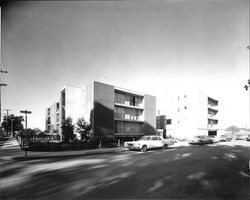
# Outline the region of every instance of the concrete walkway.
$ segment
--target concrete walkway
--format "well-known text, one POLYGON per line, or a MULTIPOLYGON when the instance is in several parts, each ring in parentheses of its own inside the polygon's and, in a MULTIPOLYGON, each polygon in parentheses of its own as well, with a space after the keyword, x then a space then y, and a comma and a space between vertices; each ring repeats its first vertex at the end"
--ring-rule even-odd
POLYGON ((20 147, 18 141, 17 142, 16 138, 8 138, 8 140, 3 142, 3 143, 0 148, 1 150, 10 149, 20 149, 20 147))

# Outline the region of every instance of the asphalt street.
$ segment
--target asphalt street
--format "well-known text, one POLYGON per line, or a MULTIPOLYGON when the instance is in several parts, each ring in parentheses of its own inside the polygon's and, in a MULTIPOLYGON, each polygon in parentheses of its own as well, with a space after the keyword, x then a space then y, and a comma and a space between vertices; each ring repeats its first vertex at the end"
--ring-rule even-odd
POLYGON ((234 141, 208 145, 178 145, 174 147, 170 147, 166 150, 154 150, 143 153, 135 151, 121 151, 117 152, 92 155, 65 156, 60 156, 24 158, 16 155, 20 154, 17 149, 1 151, 1 199, 79 199, 186 199, 237 199, 241 200, 245 199, 249 199, 249 189, 250 178, 247 172, 247 164, 249 161, 249 150, 250 142, 244 141, 234 141))

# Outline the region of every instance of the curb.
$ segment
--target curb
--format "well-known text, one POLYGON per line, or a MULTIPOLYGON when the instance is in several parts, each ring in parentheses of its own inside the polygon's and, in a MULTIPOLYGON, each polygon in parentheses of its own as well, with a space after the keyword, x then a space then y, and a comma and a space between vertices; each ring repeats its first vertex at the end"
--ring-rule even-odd
POLYGON ((15 156, 9 156, 8 159, 16 160, 20 160, 39 159, 43 159, 56 158, 60 158, 64 157, 67 158, 74 157, 78 157, 92 155, 105 154, 109 154, 113 153, 126 151, 126 149, 122 148, 117 148, 113 149, 106 149, 90 150, 74 151, 66 152, 68 151, 52 152, 35 152, 27 151, 27 157, 24 156, 26 155, 19 156, 21 155, 15 156))

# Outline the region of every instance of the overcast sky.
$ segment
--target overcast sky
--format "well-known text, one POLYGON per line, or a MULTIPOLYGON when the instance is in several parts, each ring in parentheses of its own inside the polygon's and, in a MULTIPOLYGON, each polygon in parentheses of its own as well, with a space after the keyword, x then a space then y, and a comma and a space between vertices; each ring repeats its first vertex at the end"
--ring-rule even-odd
POLYGON ((137 91, 155 95, 160 99, 172 91, 176 91, 181 88, 196 88, 219 100, 221 117, 220 121, 222 128, 234 124, 244 128, 248 122, 248 97, 249 93, 243 88, 247 81, 249 72, 249 52, 246 48, 249 43, 249 0, 165 0, 163 1, 67 1, 56 1, 52 2, 44 1, 20 1, 7 4, 2 7, 1 17, 2 33, 2 69, 7 69, 8 75, 1 74, 1 81, 8 83, 8 87, 2 87, 2 109, 12 109, 11 113, 18 115, 21 109, 27 109, 33 112, 28 118, 28 126, 45 129, 45 109, 58 100, 60 89, 65 85, 84 86, 94 80, 99 81, 137 91))

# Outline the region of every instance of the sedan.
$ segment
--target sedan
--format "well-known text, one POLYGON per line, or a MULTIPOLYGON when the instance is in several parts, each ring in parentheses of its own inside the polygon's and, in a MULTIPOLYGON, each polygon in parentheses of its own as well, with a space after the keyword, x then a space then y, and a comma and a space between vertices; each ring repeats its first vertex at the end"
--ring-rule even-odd
POLYGON ((219 137, 215 136, 209 136, 210 140, 211 138, 212 143, 216 143, 220 142, 220 141, 219 137))
POLYGON ((210 139, 208 136, 204 135, 197 135, 199 136, 195 136, 193 139, 189 140, 189 144, 207 144, 212 143, 211 137, 210 139))
POLYGON ((169 145, 173 145, 174 143, 175 142, 171 139, 164 139, 163 137, 155 135, 146 135, 148 136, 143 136, 137 141, 126 142, 125 141, 124 146, 132 150, 133 149, 138 150, 142 150, 140 151, 145 152, 149 149, 154 149, 159 148, 166 149, 169 145))

